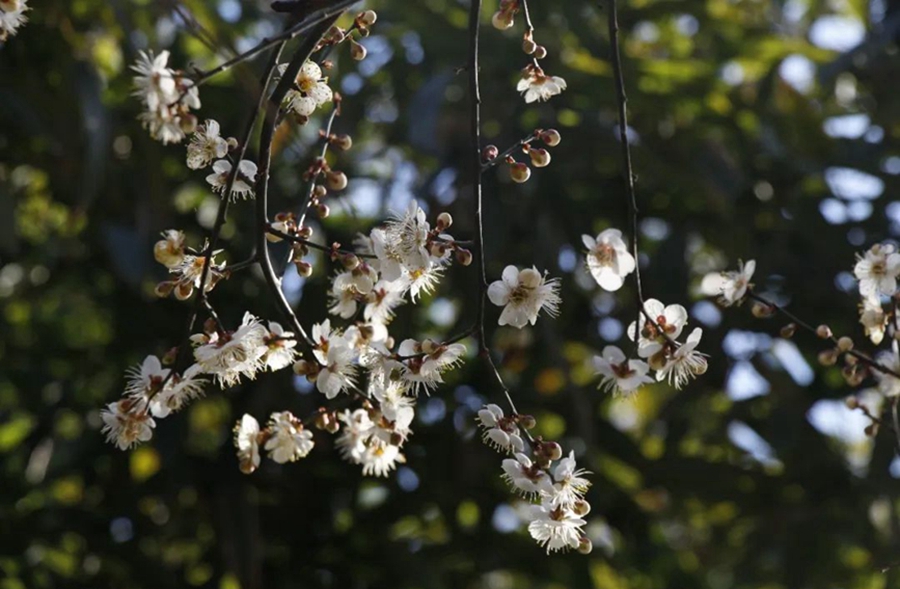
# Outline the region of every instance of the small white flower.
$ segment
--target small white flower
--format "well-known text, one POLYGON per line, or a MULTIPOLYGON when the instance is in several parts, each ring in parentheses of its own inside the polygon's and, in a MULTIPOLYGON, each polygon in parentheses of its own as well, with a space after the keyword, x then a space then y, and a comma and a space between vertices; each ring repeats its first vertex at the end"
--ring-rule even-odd
POLYGON ((141 52, 136 64, 132 68, 137 74, 134 78, 135 95, 140 99, 144 106, 144 111, 137 117, 152 136, 164 144, 181 142, 184 138, 186 130, 192 129, 196 124, 196 117, 190 114, 190 110, 200 108, 199 92, 193 82, 167 66, 169 54, 166 50, 155 56, 152 52, 141 52))
POLYGON ((194 171, 205 167, 215 160, 223 158, 228 154, 228 142, 220 134, 220 127, 217 121, 209 119, 195 131, 187 148, 187 166, 194 171))
POLYGON ((860 308, 860 322, 864 327, 866 336, 869 337, 873 344, 877 345, 881 343, 884 337, 887 323, 887 317, 882 306, 880 300, 865 297, 860 308))
POLYGON ((600 384, 600 388, 608 392, 625 395, 636 392, 643 385, 654 381, 648 374, 649 368, 647 363, 641 360, 629 360, 619 347, 613 346, 606 346, 603 350, 601 356, 594 357, 594 367, 603 378, 600 384))
POLYGON ((250 474, 256 470, 260 464, 259 442, 260 436, 260 429, 257 420, 249 414, 245 414, 236 426, 234 430, 234 443, 237 450, 237 454, 240 470, 245 474, 250 474))
MULTIPOLYGON (((679 337, 688 319, 687 311, 683 306, 676 304, 665 306, 659 301, 655 299, 647 299, 644 304, 644 310, 654 321, 656 325, 647 321, 643 312, 639 316, 639 323, 637 329, 640 335, 638 350, 638 355, 643 358, 647 358, 659 352, 667 342, 667 337, 674 340, 679 337)), ((635 336, 635 321, 629 325, 627 332, 629 338, 634 342, 635 336)))
POLYGON ((366 451, 366 442, 371 435, 375 426, 365 409, 357 409, 353 411, 346 410, 337 417, 343 424, 341 431, 335 442, 343 458, 357 464, 361 463, 363 456, 366 451))
POLYGON ((494 404, 488 404, 478 412, 478 420, 485 430, 483 436, 484 442, 498 450, 510 453, 524 452, 524 445, 518 426, 513 418, 505 417, 501 408, 494 404))
POLYGON ((620 231, 616 229, 606 229, 595 238, 588 235, 582 235, 583 244, 588 248, 587 257, 588 268, 595 281, 604 289, 608 291, 617 291, 624 283, 624 278, 635 270, 635 258, 630 254, 620 231))
POLYGON ((364 476, 371 476, 386 477, 392 470, 396 468, 396 464, 405 462, 405 458, 398 446, 387 443, 376 437, 371 436, 366 444, 366 448, 361 457, 360 461, 363 467, 362 471, 364 476))
POLYGON ((443 382, 442 374, 460 364, 466 349, 464 345, 458 343, 448 344, 437 344, 429 340, 418 342, 412 339, 407 339, 402 342, 398 349, 398 354, 404 358, 402 379, 411 384, 417 394, 422 387, 429 391, 443 382))
MULTIPOLYGON (((206 263, 206 257, 189 254, 182 256, 180 263, 169 268, 169 273, 175 276, 172 285, 176 299, 185 300, 191 297, 195 289, 199 288, 202 281, 203 269, 206 263)), ((223 250, 217 250, 212 253, 207 279, 203 289, 209 293, 224 276, 225 263, 216 262, 216 258, 223 250)))
POLYGON ((405 302, 403 297, 404 291, 404 287, 402 283, 398 281, 393 281, 379 280, 368 294, 366 298, 367 303, 363 312, 363 316, 366 321, 387 325, 394 318, 394 309, 405 302))
POLYGON ((370 392, 379 403, 380 409, 384 418, 391 422, 392 431, 398 434, 405 440, 411 432, 410 428, 415 415, 414 406, 415 400, 406 395, 408 391, 408 386, 405 382, 396 380, 389 380, 382 386, 370 387, 370 392))
POLYGON ((11 36, 15 35, 20 27, 26 23, 28 19, 24 13, 30 9, 27 5, 26 0, 5 0, 0 3, 0 42, 5 42, 11 36))
POLYGON ((865 254, 856 256, 858 260, 854 268, 854 273, 859 282, 860 293, 863 297, 878 299, 881 295, 890 296, 894 295, 897 289, 897 278, 900 273, 900 254, 896 253, 896 248, 891 244, 874 244, 865 254))
MULTIPOLYGON (((877 370, 872 370, 873 375, 877 381, 877 386, 880 393, 886 397, 895 397, 900 395, 900 379, 891 374, 877 370)), ((878 354, 876 358, 877 362, 883 367, 896 373, 900 373, 900 353, 897 342, 892 342, 891 351, 885 351, 878 354)))
POLYGON ((529 524, 528 529, 531 535, 541 546, 545 546, 548 554, 555 551, 569 549, 577 549, 582 536, 582 527, 587 523, 570 510, 560 507, 551 507, 546 504, 531 506, 531 514, 532 520, 529 524))
POLYGON ((557 76, 548 76, 540 68, 533 65, 528 65, 523 71, 523 75, 517 85, 517 91, 523 94, 526 103, 532 103, 536 101, 547 101, 552 97, 561 93, 567 87, 564 79, 557 76))
POLYGON ((185 257, 184 250, 185 234, 179 230, 168 230, 161 233, 164 239, 156 242, 154 246, 154 256, 157 261, 170 269, 175 268, 181 265, 185 257))
POLYGON ((293 364, 299 355, 296 349, 296 341, 294 332, 285 331, 279 323, 273 322, 269 322, 269 333, 265 341, 268 349, 263 359, 267 368, 271 371, 277 371, 293 364))
POLYGON ((156 356, 150 355, 145 358, 141 365, 131 368, 127 373, 128 381, 125 390, 126 395, 141 398, 147 398, 159 390, 169 374, 171 370, 162 368, 161 362, 156 356))
MULTIPOLYGON (((255 181, 257 172, 257 167, 254 162, 247 160, 242 160, 238 168, 238 173, 232 186, 230 197, 239 196, 245 198, 253 195, 253 185, 255 181)), ((229 178, 232 172, 232 164, 226 160, 218 160, 212 164, 214 173, 207 176, 206 180, 212 187, 214 192, 222 194, 226 190, 229 178)))
POLYGON ((124 398, 117 402, 110 403, 100 414, 103 422, 102 432, 106 434, 108 443, 115 443, 119 449, 126 450, 142 442, 150 441, 152 434, 152 430, 155 426, 155 422, 146 410, 146 404, 141 400, 133 398, 124 398))
POLYGON ((242 324, 237 331, 227 334, 199 335, 193 337, 200 345, 194 349, 194 356, 197 363, 204 372, 214 376, 221 388, 226 388, 238 383, 242 375, 254 380, 258 371, 265 367, 264 357, 269 349, 265 341, 270 332, 250 313, 245 313, 242 324))
POLYGON ((378 279, 377 272, 366 263, 361 263, 358 267, 351 271, 344 271, 335 276, 329 296, 332 305, 329 309, 330 313, 348 319, 355 315, 360 302, 366 301, 378 279))
POLYGON ((739 262, 739 271, 719 272, 709 273, 702 280, 700 289, 703 294, 709 296, 719 296, 718 301, 722 306, 729 307, 742 301, 751 285, 750 281, 754 273, 756 264, 753 259, 745 263, 739 262))
POLYGON ((555 483, 552 490, 547 495, 547 505, 554 508, 559 507, 571 509, 575 506, 576 502, 582 501, 584 495, 592 484, 582 475, 589 474, 587 470, 578 468, 574 456, 574 452, 570 452, 569 456, 562 458, 554 469, 553 476, 555 483))
POLYGON ((157 418, 163 418, 174 412, 178 412, 192 400, 202 396, 205 386, 209 383, 206 379, 201 377, 202 372, 198 364, 192 364, 182 375, 174 374, 163 390, 155 394, 149 401, 149 409, 152 415, 157 418))
POLYGON ((333 100, 333 92, 322 75, 321 69, 314 61, 307 61, 301 68, 296 78, 294 88, 286 94, 285 99, 288 109, 301 116, 308 117, 319 107, 333 100))
POLYGON ((333 338, 327 352, 323 366, 316 378, 316 385, 318 390, 325 395, 327 399, 332 399, 342 392, 355 385, 355 375, 356 367, 353 363, 354 353, 345 340, 341 338, 333 338))
POLYGON ((289 412, 271 413, 269 427, 271 434, 265 445, 271 459, 280 464, 292 462, 307 456, 314 447, 313 434, 308 430, 304 429, 300 421, 289 412))
POLYGON ((545 310, 550 317, 556 317, 561 300, 558 293, 559 285, 556 279, 548 280, 535 268, 527 268, 520 271, 517 267, 510 265, 504 269, 501 280, 493 282, 488 289, 488 297, 493 304, 504 308, 499 319, 499 325, 509 325, 520 329, 528 324, 534 325, 541 310, 545 310))
POLYGON ((668 380, 669 384, 674 386, 679 390, 693 378, 706 372, 707 368, 707 361, 705 355, 695 350, 700 341, 702 334, 702 328, 695 328, 688 337, 685 343, 681 345, 667 358, 663 367, 657 371, 656 377, 658 381, 668 380))
POLYGON ((552 493, 553 486, 549 474, 535 464, 524 454, 518 452, 514 454, 514 459, 503 459, 502 464, 505 480, 517 491, 527 498, 540 493, 552 493))

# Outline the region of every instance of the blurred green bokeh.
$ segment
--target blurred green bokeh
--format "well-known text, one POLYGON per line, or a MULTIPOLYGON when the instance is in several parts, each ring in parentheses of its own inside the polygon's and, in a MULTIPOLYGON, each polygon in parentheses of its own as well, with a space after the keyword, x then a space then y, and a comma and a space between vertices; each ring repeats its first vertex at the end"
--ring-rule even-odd
MULTIPOLYGON (((208 68, 282 26, 265 2, 229 0, 32 0, 31 22, 0 48, 0 589, 65 587, 356 588, 432 589, 875 588, 900 586, 900 471, 888 426, 873 440, 862 433, 867 421, 842 406, 850 391, 837 368, 816 368, 817 341, 799 334, 794 343, 778 339, 779 322, 754 319, 746 307, 721 313, 696 295, 701 275, 752 258, 758 262, 757 286, 786 299, 795 313, 862 340, 851 270, 856 250, 900 234, 900 207, 891 199, 900 178, 899 1, 815 0, 638 0, 620 5, 625 67, 642 222, 646 295, 687 305, 710 353, 710 372, 682 392, 654 385, 632 400, 613 400, 596 390, 589 358, 607 344, 618 342, 634 313, 630 284, 614 296, 599 292, 580 267, 581 234, 627 225, 605 12, 600 2, 530 0, 538 41, 549 48, 546 70, 567 80, 568 90, 548 103, 527 107, 516 93, 522 25, 503 33, 488 25, 496 1, 486 0, 482 59, 485 140, 504 149, 536 127, 557 127, 564 137, 550 165, 517 186, 500 169, 484 181, 488 272, 496 277, 506 264, 534 265, 562 278, 562 315, 521 333, 497 329, 493 343, 520 408, 537 416, 540 433, 576 450, 593 476, 589 532, 594 553, 546 556, 519 527, 495 454, 474 435, 473 409, 501 395, 474 357, 431 397, 420 399, 406 466, 388 480, 366 480, 322 442, 310 458, 283 467, 270 463, 248 478, 238 472, 229 433, 236 416, 286 409, 305 416, 322 402, 283 372, 207 397, 158 424, 153 442, 126 454, 103 442, 98 409, 120 395, 125 368, 177 344, 190 306, 153 297, 153 286, 166 275, 150 251, 160 230, 183 227, 195 246, 206 236, 217 204, 199 173, 184 167, 184 146, 160 146, 139 127, 128 67, 141 49, 170 50, 174 66, 208 68), (204 45, 202 34, 216 40, 217 54, 204 45)), ((465 75, 467 4, 453 0, 371 0, 379 17, 362 63, 337 50, 330 83, 345 96, 337 131, 353 134, 355 148, 333 160, 352 180, 318 234, 345 243, 412 198, 454 215, 453 236, 472 238, 471 191, 464 174, 467 140, 465 75)), ((454 268, 426 305, 403 308, 391 332, 442 337, 472 323, 473 268, 454 268)), ((202 88, 202 112, 235 136, 252 110, 260 60, 235 69, 202 88)), ((321 120, 281 135, 273 177, 272 211, 289 209, 303 198, 302 179, 321 120)), ((211 296, 225 320, 236 324, 244 310, 275 320, 278 313, 258 277, 248 273, 220 285, 211 296)), ((313 278, 291 291, 304 324, 325 318, 327 263, 321 261, 313 278)), ((238 261, 251 250, 252 204, 236 205, 224 234, 228 260, 238 261)))

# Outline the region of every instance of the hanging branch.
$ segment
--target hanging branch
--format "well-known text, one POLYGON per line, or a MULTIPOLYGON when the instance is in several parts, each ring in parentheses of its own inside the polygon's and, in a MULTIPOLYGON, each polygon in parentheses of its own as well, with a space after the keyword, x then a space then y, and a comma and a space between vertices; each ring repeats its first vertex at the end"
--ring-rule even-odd
POLYGON ((339 12, 317 24, 297 49, 266 105, 266 113, 260 139, 260 144, 258 171, 256 182, 256 201, 257 255, 264 277, 278 307, 296 332, 300 334, 309 345, 313 342, 293 311, 281 288, 280 281, 273 267, 266 237, 269 229, 268 205, 269 172, 271 165, 272 146, 279 117, 278 116, 283 99, 291 88, 300 69, 313 53, 320 40, 337 20, 341 13, 339 12))

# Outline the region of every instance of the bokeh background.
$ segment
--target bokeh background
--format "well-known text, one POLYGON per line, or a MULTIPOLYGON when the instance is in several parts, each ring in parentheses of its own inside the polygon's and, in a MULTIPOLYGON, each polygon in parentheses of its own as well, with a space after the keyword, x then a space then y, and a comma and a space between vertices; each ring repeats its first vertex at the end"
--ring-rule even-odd
MULTIPOLYGON (((250 478, 239 473, 230 440, 232 423, 245 411, 262 418, 275 409, 309 414, 323 399, 286 371, 222 392, 214 390, 187 410, 160 422, 151 443, 126 454, 103 442, 98 409, 119 396, 126 368, 177 343, 190 305, 153 297, 153 285, 166 276, 150 249, 160 231, 178 226, 198 246, 211 225, 217 200, 184 164, 184 147, 153 143, 137 123, 129 67, 140 49, 170 50, 174 66, 208 68, 282 26, 264 1, 32 0, 31 23, 0 49, 0 588, 68 587, 350 588, 880 588, 900 585, 900 467, 887 426, 874 440, 863 434, 867 419, 843 406, 850 391, 837 370, 816 367, 819 342, 807 336, 779 339, 779 321, 754 319, 746 307, 722 312, 696 294, 701 275, 752 258, 758 261, 757 285, 806 318, 863 340, 856 316, 854 252, 900 233, 900 206, 892 199, 900 172, 897 36, 900 32, 900 1, 633 0, 620 6, 633 149, 638 180, 645 294, 687 306, 710 354, 710 371, 682 392, 652 385, 634 399, 614 400, 597 391, 589 358, 606 344, 619 342, 633 314, 631 285, 614 295, 599 292, 582 268, 580 234, 627 224, 604 7, 599 2, 531 0, 538 41, 548 47, 547 72, 567 79, 569 90, 546 104, 526 106, 513 88, 525 59, 519 48, 523 23, 501 34, 487 22, 497 2, 486 0, 483 40, 484 130, 486 139, 504 149, 536 127, 557 127, 564 137, 550 164, 524 185, 513 185, 502 168, 485 177, 487 270, 496 277, 506 264, 535 265, 562 279, 562 315, 522 331, 497 330, 491 341, 521 409, 538 417, 538 432, 574 449, 594 474, 589 527, 594 553, 545 556, 521 528, 496 455, 477 440, 472 413, 501 394, 474 357, 432 396, 420 398, 407 464, 389 479, 373 480, 336 458, 324 436, 310 458, 286 467, 268 462, 250 478)), ((472 238, 471 193, 465 172, 465 75, 467 4, 454 0, 371 0, 380 17, 360 64, 339 49, 330 81, 346 100, 335 130, 353 134, 355 148, 333 160, 352 180, 317 235, 345 242, 416 197, 431 211, 450 210, 457 238, 472 238)), ((425 305, 403 308, 391 332, 444 337, 472 324, 474 269, 455 268, 425 305)), ((297 206, 320 119, 280 132, 271 210, 297 206)), ((260 62, 252 62, 202 88, 202 111, 236 136, 250 113, 260 62)), ((278 315, 258 275, 241 274, 214 290, 213 303, 232 325, 246 309, 273 320, 278 315)), ((285 287, 306 325, 324 318, 328 263, 305 283, 289 268, 285 287)), ((251 248, 252 206, 236 205, 224 233, 228 259, 241 260, 251 248)))

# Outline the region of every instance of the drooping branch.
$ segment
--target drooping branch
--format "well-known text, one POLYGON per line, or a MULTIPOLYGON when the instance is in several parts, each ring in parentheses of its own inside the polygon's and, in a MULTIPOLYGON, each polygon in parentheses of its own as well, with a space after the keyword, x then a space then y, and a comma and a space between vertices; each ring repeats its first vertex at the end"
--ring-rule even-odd
POLYGON ((312 343, 310 338, 288 302, 281 287, 280 281, 273 267, 266 237, 269 228, 268 207, 269 172, 271 167, 272 147, 282 102, 303 65, 313 53, 321 39, 342 13, 338 12, 314 26, 295 52, 284 71, 278 84, 272 93, 266 105, 264 122, 260 138, 258 173, 256 181, 256 239, 258 260, 265 279, 277 305, 296 333, 301 334, 306 343, 312 343))

